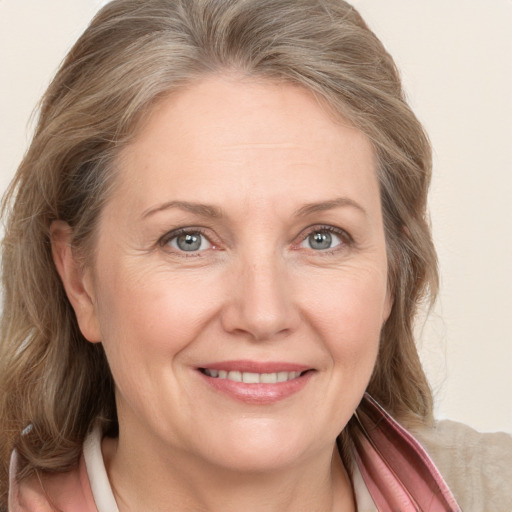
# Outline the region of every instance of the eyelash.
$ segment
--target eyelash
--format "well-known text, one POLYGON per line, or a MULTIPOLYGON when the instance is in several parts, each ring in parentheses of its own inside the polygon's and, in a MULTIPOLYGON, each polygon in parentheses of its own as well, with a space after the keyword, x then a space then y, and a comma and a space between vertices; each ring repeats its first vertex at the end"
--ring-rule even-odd
POLYGON ((299 245, 306 241, 308 237, 315 233, 324 232, 332 233, 338 236, 341 241, 340 245, 333 248, 315 251, 314 252, 320 255, 327 255, 335 253, 344 248, 351 247, 354 245, 354 240, 348 232, 340 228, 335 227, 331 225, 313 225, 305 229, 300 237, 299 245))
MULTIPOLYGON (((299 241, 294 245, 297 250, 301 249, 300 245, 311 235, 318 232, 325 232, 332 233, 339 237, 341 241, 340 245, 330 249, 312 251, 321 255, 328 255, 343 249, 354 245, 354 240, 348 232, 340 228, 335 227, 331 225, 312 225, 301 232, 299 241)), ((168 248, 168 251, 181 257, 199 257, 205 250, 186 252, 188 251, 180 251, 173 248, 169 249, 169 245, 171 241, 183 235, 191 235, 198 234, 204 237, 211 245, 210 249, 217 249, 216 245, 207 234, 207 230, 197 227, 186 227, 173 230, 167 233, 158 240, 158 245, 163 248, 168 248)))
MULTIPOLYGON (((203 228, 195 227, 186 227, 177 229, 169 232, 159 239, 158 245, 163 248, 167 247, 168 249, 171 241, 183 235, 191 235, 198 234, 204 237, 211 244, 212 248, 216 248, 215 244, 211 240, 203 228)), ((172 250, 168 251, 183 257, 195 257, 199 256, 202 251, 191 251, 188 255, 186 251, 172 250)))

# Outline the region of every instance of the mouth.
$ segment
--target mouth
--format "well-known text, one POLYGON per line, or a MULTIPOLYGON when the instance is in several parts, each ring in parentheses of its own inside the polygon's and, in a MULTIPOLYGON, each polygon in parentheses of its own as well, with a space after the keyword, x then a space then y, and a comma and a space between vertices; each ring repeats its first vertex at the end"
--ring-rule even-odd
POLYGON ((300 377, 311 370, 297 371, 282 371, 267 373, 245 372, 234 370, 223 370, 211 368, 199 368, 200 372, 209 377, 217 379, 226 379, 235 382, 247 384, 276 384, 291 381, 300 377))
POLYGON ((216 363, 206 366, 197 368, 205 383, 212 389, 232 399, 250 404, 262 405, 275 403, 298 393, 307 385, 315 371, 314 369, 301 365, 286 363, 260 363, 249 361, 233 361, 216 363))

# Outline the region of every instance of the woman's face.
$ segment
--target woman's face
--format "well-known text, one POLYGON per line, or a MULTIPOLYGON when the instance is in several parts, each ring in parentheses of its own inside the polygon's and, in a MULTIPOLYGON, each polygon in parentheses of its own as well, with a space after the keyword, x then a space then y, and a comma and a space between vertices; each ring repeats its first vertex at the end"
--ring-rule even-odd
POLYGON ((310 92, 293 85, 246 81, 232 77, 208 78, 159 102, 137 139, 120 155, 118 183, 100 219, 94 263, 83 278, 90 301, 76 312, 86 338, 103 343, 114 376, 121 438, 154 457, 168 456, 240 470, 282 467, 332 452, 335 439, 354 412, 369 381, 377 356, 380 331, 392 304, 387 289, 387 260, 374 152, 366 137, 347 123, 335 121, 310 92))

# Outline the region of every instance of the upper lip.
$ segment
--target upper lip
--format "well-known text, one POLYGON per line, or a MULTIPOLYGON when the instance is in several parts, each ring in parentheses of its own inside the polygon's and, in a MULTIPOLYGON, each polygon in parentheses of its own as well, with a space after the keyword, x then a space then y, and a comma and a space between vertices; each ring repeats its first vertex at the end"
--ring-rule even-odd
POLYGON ((222 361, 205 364, 198 368, 207 369, 259 373, 293 372, 302 372, 313 369, 311 367, 306 365, 288 362, 283 362, 271 361, 263 362, 247 360, 235 360, 231 361, 222 361))

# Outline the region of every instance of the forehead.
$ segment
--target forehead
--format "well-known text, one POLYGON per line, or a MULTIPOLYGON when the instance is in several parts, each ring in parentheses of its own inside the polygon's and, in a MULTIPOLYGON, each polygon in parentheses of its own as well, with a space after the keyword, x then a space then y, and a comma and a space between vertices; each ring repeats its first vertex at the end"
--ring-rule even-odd
MULTIPOLYGON (((217 193, 219 201, 228 196, 269 198, 281 195, 288 188, 308 202, 325 199, 326 189, 333 189, 332 196, 346 193, 361 195, 376 191, 375 154, 367 137, 345 120, 338 118, 311 92, 294 84, 243 80, 238 77, 208 77, 162 99, 157 103, 135 139, 123 152, 119 161, 121 187, 131 188, 142 203, 169 200, 167 196, 197 194, 197 200, 211 201, 212 194, 217 193)), ((189 197, 175 197, 179 200, 189 197)))

